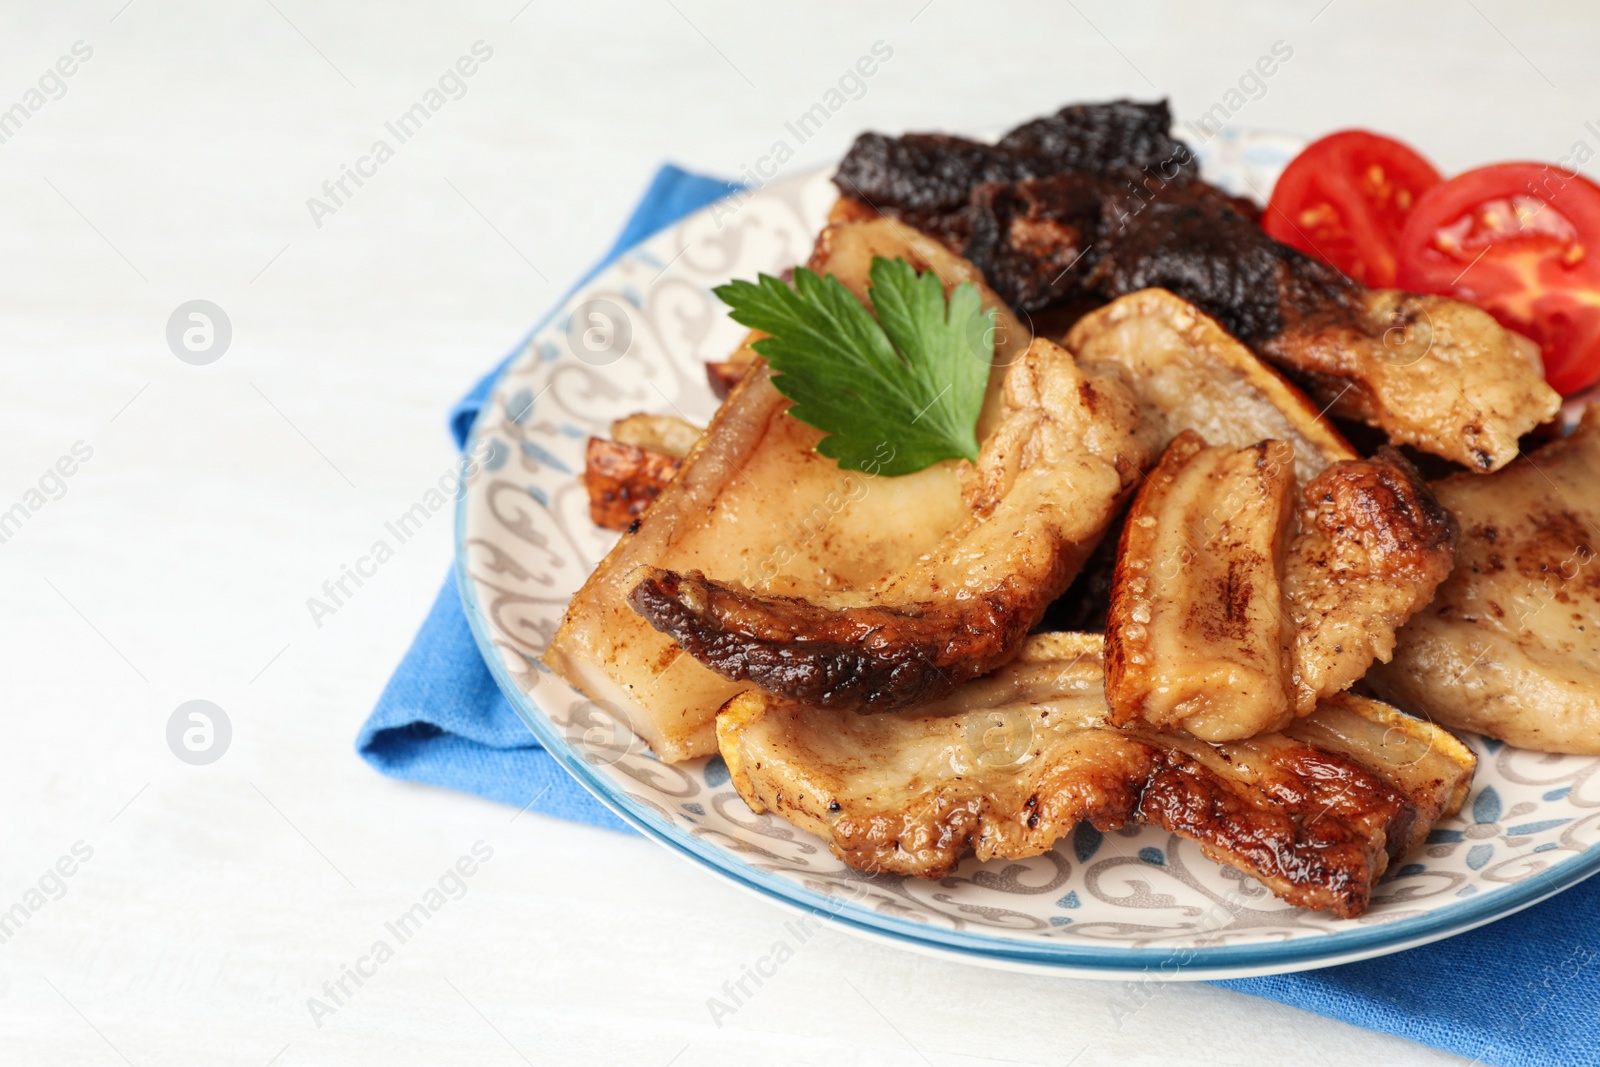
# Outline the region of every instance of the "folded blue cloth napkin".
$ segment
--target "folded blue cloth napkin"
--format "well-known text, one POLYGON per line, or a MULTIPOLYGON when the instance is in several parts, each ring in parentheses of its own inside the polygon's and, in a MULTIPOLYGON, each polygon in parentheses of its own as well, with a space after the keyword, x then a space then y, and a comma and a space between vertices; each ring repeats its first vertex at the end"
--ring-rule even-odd
MULTIPOLYGON (((452 571, 412 644, 357 738, 358 753, 381 772, 396 778, 445 786, 549 815, 627 832, 633 831, 575 781, 540 746, 499 689, 474 643, 452 571)), ((669 165, 660 168, 642 199, 605 256, 568 291, 575 291, 622 253, 665 226, 741 188, 737 184, 693 174, 669 165)), ((448 425, 458 447, 464 447, 475 417, 504 367, 526 347, 527 337, 452 408, 448 425)), ((529 338, 546 324, 554 309, 529 332, 529 338)))
MULTIPOLYGON (((1598 877, 1520 914, 1439 943, 1373 960, 1286 976, 1224 981, 1219 985, 1455 1052, 1489 1065, 1600 1064, 1600 881, 1598 877)), ((357 750, 377 769, 393 777, 445 786, 558 817, 625 831, 629 828, 564 772, 533 738, 494 682, 474 643, 453 578, 447 580, 420 631, 360 733, 357 750)), ((739 187, 664 165, 608 254, 583 281, 648 235, 739 187)), ((499 371, 498 367, 456 405, 449 426, 460 446, 499 371)), ((1324 1050, 1328 1062, 1343 1061, 1339 1050, 1324 1050)))

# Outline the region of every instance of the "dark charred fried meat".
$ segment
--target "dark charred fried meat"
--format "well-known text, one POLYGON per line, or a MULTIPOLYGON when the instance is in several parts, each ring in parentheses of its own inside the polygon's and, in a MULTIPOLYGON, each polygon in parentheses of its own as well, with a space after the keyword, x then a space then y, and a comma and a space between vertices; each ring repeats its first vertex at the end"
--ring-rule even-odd
POLYGON ((1019 582, 997 595, 950 607, 914 605, 896 609, 867 606, 840 608, 821 606, 801 597, 756 596, 693 572, 648 571, 628 597, 635 610, 697 660, 733 681, 752 681, 766 690, 798 696, 823 706, 857 706, 866 711, 923 704, 1002 661, 1038 620, 1026 608, 1027 590, 1019 582))
POLYGON ((898 138, 871 132, 860 135, 840 165, 834 180, 843 195, 936 236, 958 250, 966 241, 968 200, 974 188, 985 183, 1006 183, 1046 176, 1070 170, 1139 182, 1153 174, 1163 182, 1194 180, 1199 170, 1190 148, 1170 136, 1171 118, 1166 101, 1144 104, 1122 100, 1109 103, 1074 105, 1016 128, 994 145, 940 134, 908 134, 898 138))
POLYGON ((1231 334, 1285 371, 1333 414, 1378 426, 1395 443, 1415 446, 1481 472, 1498 469, 1517 455, 1517 438, 1556 413, 1560 397, 1544 383, 1535 345, 1499 326, 1483 311, 1447 298, 1365 288, 1334 269, 1270 238, 1239 202, 1200 181, 1164 181, 1156 174, 1137 181, 1067 170, 1047 177, 974 186, 967 203, 955 213, 912 220, 938 234, 982 270, 987 281, 1012 306, 1031 315, 1062 305, 1111 300, 1153 287, 1170 291, 1218 321, 1231 334))
POLYGON ((843 194, 880 210, 926 214, 959 212, 965 205, 972 187, 983 182, 1009 182, 1051 173, 1042 162, 1025 155, 982 142, 941 134, 908 134, 898 137, 871 132, 860 134, 840 164, 834 180, 843 194))
POLYGON ((1272 240, 1256 223, 1208 186, 1166 188, 1142 196, 1115 189, 1106 195, 1099 250, 1083 284, 1107 301, 1148 287, 1170 290, 1219 321, 1230 334, 1254 348, 1281 334, 1289 323, 1317 316, 1339 317, 1354 305, 1362 289, 1338 271, 1272 240))
POLYGON ((1064 173, 1040 179, 974 187, 964 211, 968 242, 958 250, 982 269, 988 282, 1015 307, 1032 312, 1071 298, 1109 300, 1146 288, 1163 288, 1198 306, 1246 344, 1258 345, 1282 333, 1287 319, 1335 318, 1348 301, 1352 307, 1364 290, 1341 273, 1267 237, 1243 203, 1200 181, 1172 183, 1151 175, 1138 184, 1088 173, 1064 173))
POLYGON ((1045 173, 1080 171, 1131 176, 1156 172, 1165 181, 1187 181, 1199 177, 1198 163, 1187 145, 1171 137, 1172 118, 1166 100, 1145 104, 1119 99, 1108 103, 1068 105, 1053 115, 1029 121, 1001 137, 997 147, 1041 162, 1049 168, 1045 173))
POLYGON ((1030 313, 1080 297, 1093 295, 1085 280, 1098 258, 1092 255, 1100 239, 1105 196, 1114 195, 1112 182, 1091 175, 1072 180, 983 184, 973 189, 964 222, 967 238, 962 250, 981 269, 995 291, 1015 309, 1030 313))

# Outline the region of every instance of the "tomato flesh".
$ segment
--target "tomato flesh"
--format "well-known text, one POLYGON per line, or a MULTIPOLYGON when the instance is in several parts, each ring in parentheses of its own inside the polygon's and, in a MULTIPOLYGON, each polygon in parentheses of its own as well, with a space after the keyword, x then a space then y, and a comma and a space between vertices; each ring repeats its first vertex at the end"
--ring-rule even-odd
POLYGON ((1406 219, 1420 197, 1441 180, 1437 171, 1424 157, 1399 141, 1361 130, 1338 131, 1311 144, 1290 163, 1276 185, 1262 224, 1271 237, 1330 264, 1370 287, 1391 287, 1396 281, 1398 240, 1406 219))
POLYGON ((1543 354, 1546 378, 1554 389, 1570 396, 1600 379, 1600 245, 1600 190, 1580 176, 1543 164, 1509 163, 1474 169, 1436 187, 1419 200, 1401 235, 1398 284, 1413 291, 1446 295, 1478 305, 1507 327, 1537 341, 1543 354))

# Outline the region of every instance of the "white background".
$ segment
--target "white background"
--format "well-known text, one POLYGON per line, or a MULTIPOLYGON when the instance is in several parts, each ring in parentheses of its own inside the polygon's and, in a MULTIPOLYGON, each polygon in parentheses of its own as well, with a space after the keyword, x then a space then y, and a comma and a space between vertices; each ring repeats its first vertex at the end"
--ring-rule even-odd
POLYGON ((80 39, 94 55, 0 152, 0 510, 81 439, 94 456, 1 550, 0 910, 81 839, 94 855, 0 952, 0 1062, 35 1064, 535 1064, 1457 1063, 1444 1054, 1205 986, 1162 987, 1148 1003, 1123 988, 939 963, 825 929, 719 1029, 705 1002, 780 937, 785 916, 643 841, 381 778, 353 755, 354 736, 433 598, 450 560, 449 520, 439 516, 320 630, 304 604, 449 465, 444 411, 605 248, 659 161, 736 175, 879 39, 894 57, 787 169, 829 162, 860 128, 994 129, 1080 99, 1169 94, 1180 119, 1205 111, 1277 40, 1294 53, 1235 123, 1311 134, 1361 124, 1402 135, 1448 170, 1505 157, 1561 157, 1600 113, 1594 30, 1581 3, 1358 3, 966 5, 953 0, 775 5, 687 0, 596 3, 313 4, 309 1, 8 3, 0 13, 0 108, 8 107, 80 39), (479 838, 495 849, 468 889, 318 1029, 305 1004, 479 838), (495 54, 445 108, 320 229, 305 203, 480 38, 495 54), (179 363, 163 340, 172 309, 193 297, 217 301, 233 320, 233 346, 211 367, 179 363), (232 748, 211 767, 185 766, 166 747, 167 717, 191 698, 215 700, 233 719, 232 748))

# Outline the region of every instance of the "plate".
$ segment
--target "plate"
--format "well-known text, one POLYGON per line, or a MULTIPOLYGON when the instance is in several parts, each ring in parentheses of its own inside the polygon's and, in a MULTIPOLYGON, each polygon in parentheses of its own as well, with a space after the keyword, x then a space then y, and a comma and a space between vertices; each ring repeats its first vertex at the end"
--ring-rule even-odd
MULTIPOLYGON (((1021 861, 966 862, 940 881, 857 873, 842 865, 820 841, 770 814, 757 816, 737 797, 720 757, 665 765, 612 714, 553 675, 539 660, 571 597, 617 537, 591 525, 580 476, 588 436, 606 436, 611 420, 638 411, 676 413, 703 426, 715 409, 702 364, 732 351, 742 335, 709 288, 804 262, 835 194, 825 171, 775 182, 699 212, 634 248, 575 292, 506 367, 479 415, 469 445, 484 461, 457 508, 457 574, 472 631, 501 688, 540 742, 588 789, 642 833, 714 874, 776 902, 829 917, 844 928, 916 949, 989 965, 1104 978, 1201 979, 1280 973, 1388 954, 1470 929, 1542 900, 1600 869, 1600 759, 1524 752, 1485 738, 1465 738, 1482 762, 1462 815, 1443 823, 1380 884, 1364 917, 1343 921, 1285 905, 1252 878, 1207 860, 1194 843, 1149 826, 1101 834, 1084 825, 1043 856, 1021 861)), ((1200 149, 1205 177, 1234 193, 1263 198, 1302 141, 1278 134, 1229 132, 1200 149)))

